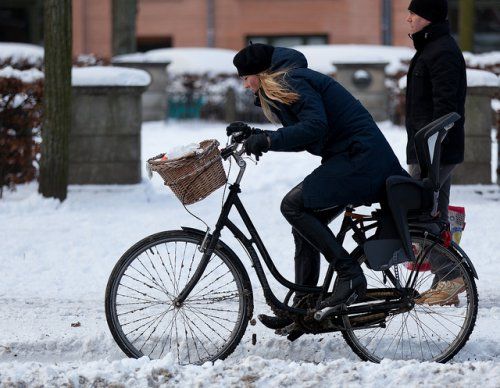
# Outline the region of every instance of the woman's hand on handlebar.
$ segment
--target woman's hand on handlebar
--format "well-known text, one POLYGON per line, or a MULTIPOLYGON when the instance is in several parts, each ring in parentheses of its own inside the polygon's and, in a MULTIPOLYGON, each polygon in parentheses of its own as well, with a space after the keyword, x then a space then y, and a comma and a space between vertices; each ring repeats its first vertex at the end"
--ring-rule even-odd
POLYGON ((257 162, 262 154, 268 151, 270 147, 270 140, 267 134, 262 130, 258 128, 253 128, 243 122, 239 121, 230 123, 226 130, 227 136, 231 136, 231 145, 221 150, 221 155, 224 160, 230 157, 234 153, 238 146, 238 144, 244 144, 238 152, 239 156, 244 153, 248 155, 255 155, 257 162))
POLYGON ((264 131, 259 132, 261 133, 253 134, 247 138, 244 142, 245 153, 248 155, 252 154, 256 156, 256 160, 258 161, 260 156, 264 153, 268 151, 270 147, 270 140, 268 136, 264 131))
POLYGON ((260 129, 251 127, 247 124, 240 121, 230 123, 226 129, 227 136, 231 136, 235 142, 241 143, 252 135, 264 132, 260 129))

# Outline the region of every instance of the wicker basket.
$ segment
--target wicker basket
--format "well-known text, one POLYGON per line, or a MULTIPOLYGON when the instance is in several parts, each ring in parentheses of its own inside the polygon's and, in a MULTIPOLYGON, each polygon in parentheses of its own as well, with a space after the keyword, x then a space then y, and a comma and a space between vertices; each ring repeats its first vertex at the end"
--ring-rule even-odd
POLYGON ((151 170, 156 172, 163 178, 165 185, 169 186, 181 202, 186 205, 192 204, 201 200, 226 183, 227 178, 223 167, 222 160, 218 147, 220 143, 216 140, 206 140, 199 143, 204 152, 197 154, 193 154, 170 160, 161 160, 163 153, 148 160, 148 165, 151 170))

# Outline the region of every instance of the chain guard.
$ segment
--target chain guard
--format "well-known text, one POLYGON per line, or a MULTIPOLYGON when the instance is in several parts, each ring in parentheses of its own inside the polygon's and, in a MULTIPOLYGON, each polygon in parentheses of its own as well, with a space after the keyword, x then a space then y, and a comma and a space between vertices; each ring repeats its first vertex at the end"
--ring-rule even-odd
MULTIPOLYGON (((308 310, 308 314, 304 316, 298 316, 287 312, 280 309, 272 308, 277 316, 293 318, 294 322, 294 328, 299 329, 309 334, 318 334, 330 332, 340 331, 348 329, 358 329, 375 325, 384 325, 389 312, 383 312, 365 313, 349 316, 345 315, 341 316, 334 316, 319 322, 314 319, 315 308, 317 301, 317 295, 309 294, 302 298, 296 305, 296 307, 308 310)), ((368 289, 364 298, 356 304, 378 301, 394 301, 402 298, 405 292, 411 298, 419 297, 418 291, 410 289, 399 290, 395 289, 379 288, 381 289, 368 289)))

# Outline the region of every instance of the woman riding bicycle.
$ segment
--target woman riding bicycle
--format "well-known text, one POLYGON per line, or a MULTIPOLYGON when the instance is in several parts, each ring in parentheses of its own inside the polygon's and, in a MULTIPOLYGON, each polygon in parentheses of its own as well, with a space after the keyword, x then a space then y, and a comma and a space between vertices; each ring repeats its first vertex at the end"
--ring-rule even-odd
MULTIPOLYGON (((256 105, 261 106, 266 117, 274 123, 276 115, 283 127, 275 131, 252 129, 242 122, 231 123, 227 129, 228 136, 241 131, 249 136, 245 143, 246 153, 258 156, 268 151, 307 151, 322 158, 320 166, 313 171, 284 197, 281 206, 281 212, 291 225, 295 243, 295 280, 298 284, 316 286, 320 271, 320 252, 329 262, 333 262, 339 280, 328 303, 332 306, 342 303, 350 303, 364 295, 366 288, 366 279, 359 265, 337 241, 328 225, 337 214, 331 211, 334 207, 351 204, 356 206, 378 202, 384 198, 386 178, 392 175, 407 175, 368 111, 343 87, 330 77, 309 69, 304 55, 296 50, 263 44, 250 44, 235 55, 233 62, 246 87, 255 93, 256 105)), ((259 319, 268 327, 276 329, 284 327, 291 323, 291 319, 261 315, 259 319)), ((297 304, 304 295, 296 295, 293 302, 297 304)))

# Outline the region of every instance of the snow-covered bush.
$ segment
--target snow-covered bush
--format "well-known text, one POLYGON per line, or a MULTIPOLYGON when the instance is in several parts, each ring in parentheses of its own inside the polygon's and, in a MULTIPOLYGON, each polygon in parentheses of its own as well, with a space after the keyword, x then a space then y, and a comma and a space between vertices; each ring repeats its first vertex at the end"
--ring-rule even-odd
POLYGON ((73 67, 78 67, 101 66, 109 66, 111 62, 107 59, 103 57, 99 56, 95 54, 78 54, 73 60, 73 67))
POLYGON ((173 74, 169 73, 168 82, 169 116, 176 118, 196 118, 227 121, 238 120, 253 122, 263 122, 265 118, 260 109, 254 106, 252 93, 244 89, 241 81, 236 75, 206 73, 202 74, 173 74))
POLYGON ((41 70, 43 65, 43 55, 44 51, 42 47, 30 44, 14 43, 8 43, 0 42, 0 68, 10 66, 15 69, 22 70, 27 70, 33 68, 41 70))
POLYGON ((36 179, 39 156, 39 148, 41 140, 40 135, 42 116, 43 75, 42 71, 44 51, 42 47, 28 44, 0 42, 0 198, 4 187, 14 188, 15 184, 27 182, 36 179))
MULTIPOLYGON (((39 158, 40 134, 42 115, 43 74, 37 67, 23 70, 15 69, 11 66, 12 61, 0 64, 0 198, 4 186, 14 189, 15 184, 28 182, 36 178, 39 158)), ((25 61, 21 64, 24 69, 25 61)))
POLYGON ((496 51, 479 54, 472 54, 468 52, 464 52, 464 57, 468 68, 474 69, 485 70, 493 73, 499 76, 500 74, 500 51, 496 51))
POLYGON ((386 76, 385 85, 388 91, 388 97, 389 101, 388 108, 389 112, 388 112, 390 121, 397 125, 404 125, 405 117, 405 103, 406 99, 405 90, 400 89, 398 81, 407 74, 409 67, 409 60, 402 60, 397 67, 391 65, 390 69, 386 69, 386 76))

